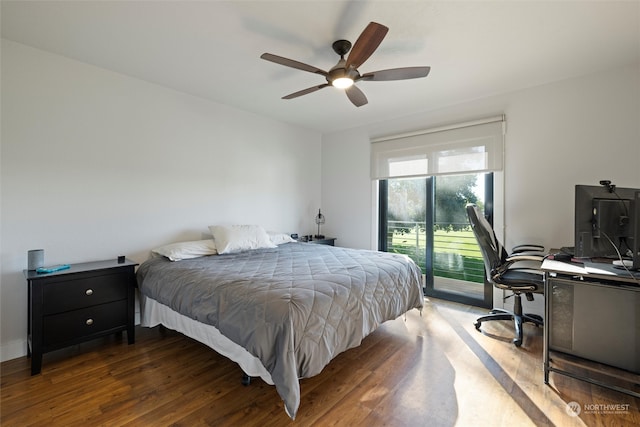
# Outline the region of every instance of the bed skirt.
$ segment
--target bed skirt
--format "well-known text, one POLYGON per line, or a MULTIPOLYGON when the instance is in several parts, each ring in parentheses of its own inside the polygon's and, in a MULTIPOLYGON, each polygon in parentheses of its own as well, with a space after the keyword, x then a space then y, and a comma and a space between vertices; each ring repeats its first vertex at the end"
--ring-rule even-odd
POLYGON ((251 377, 259 377, 268 384, 274 384, 270 374, 258 359, 243 348, 222 335, 216 327, 202 323, 181 314, 147 296, 140 294, 141 316, 141 326, 151 328, 161 324, 169 329, 177 331, 195 340, 208 346, 220 354, 237 363, 244 372, 251 377))

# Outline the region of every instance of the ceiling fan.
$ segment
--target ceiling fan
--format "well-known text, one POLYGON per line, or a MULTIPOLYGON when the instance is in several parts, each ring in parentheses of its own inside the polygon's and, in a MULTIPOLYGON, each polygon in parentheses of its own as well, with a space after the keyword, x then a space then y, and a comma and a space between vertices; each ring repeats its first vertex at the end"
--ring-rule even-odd
POLYGON ((353 84, 359 81, 386 81, 411 79, 425 77, 429 74, 430 67, 424 66, 388 69, 360 74, 357 68, 365 62, 376 50, 388 32, 388 27, 375 22, 370 22, 353 45, 348 40, 337 40, 332 45, 333 49, 340 57, 338 63, 332 68, 328 72, 311 65, 268 53, 261 54, 261 58, 278 64, 321 75, 325 77, 328 82, 298 91, 282 97, 282 99, 291 99, 308 94, 329 86, 344 89, 349 100, 357 107, 367 104, 368 100, 362 91, 353 84), (349 53, 347 59, 343 56, 349 53))

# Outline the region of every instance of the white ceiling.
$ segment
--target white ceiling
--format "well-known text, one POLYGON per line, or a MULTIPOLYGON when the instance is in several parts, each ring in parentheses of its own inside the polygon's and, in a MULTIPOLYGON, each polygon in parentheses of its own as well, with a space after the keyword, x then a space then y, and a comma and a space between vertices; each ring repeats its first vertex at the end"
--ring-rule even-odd
POLYGON ((137 78, 279 120, 326 132, 358 126, 603 70, 640 61, 640 2, 636 1, 388 1, 46 1, 2 1, 1 18, 2 37, 137 78), (371 20, 389 26, 389 33, 373 56, 358 69, 361 73, 390 68, 431 65, 428 78, 403 81, 357 83, 369 98, 369 104, 356 109, 339 90, 331 87, 293 100, 281 100, 281 96, 324 82, 324 77, 261 60, 259 56, 265 51, 329 70, 339 59, 330 47, 333 41, 344 38, 353 42, 371 20))

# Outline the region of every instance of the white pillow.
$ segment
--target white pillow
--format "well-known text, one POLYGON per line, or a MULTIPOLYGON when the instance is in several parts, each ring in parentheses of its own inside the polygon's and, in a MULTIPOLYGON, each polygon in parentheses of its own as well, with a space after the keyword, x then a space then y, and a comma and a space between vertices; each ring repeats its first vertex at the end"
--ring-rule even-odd
POLYGON ((213 255, 217 253, 216 247, 213 239, 204 240, 180 242, 169 244, 153 249, 152 253, 164 256, 173 261, 179 261, 179 260, 195 258, 208 255, 213 255))
POLYGON ((296 240, 292 238, 289 234, 273 232, 269 231, 270 232, 267 232, 270 239, 273 244, 278 245, 290 242, 296 242, 296 240))
POLYGON ((262 227, 255 225, 239 225, 223 226, 218 225, 209 227, 214 238, 215 244, 219 254, 234 253, 249 250, 263 248, 275 248, 276 246, 270 239, 267 233, 262 227))

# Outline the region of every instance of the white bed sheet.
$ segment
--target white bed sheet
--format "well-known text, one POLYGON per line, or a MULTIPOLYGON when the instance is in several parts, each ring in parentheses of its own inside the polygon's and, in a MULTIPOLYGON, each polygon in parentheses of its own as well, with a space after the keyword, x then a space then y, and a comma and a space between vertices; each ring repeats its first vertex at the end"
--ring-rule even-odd
POLYGON ((259 359, 252 355, 242 347, 222 335, 216 327, 199 322, 181 314, 145 295, 140 295, 141 317, 141 327, 154 327, 161 324, 170 329, 175 330, 208 346, 220 354, 236 362, 245 373, 252 377, 261 377, 267 384, 274 385, 270 374, 261 363, 259 359))

